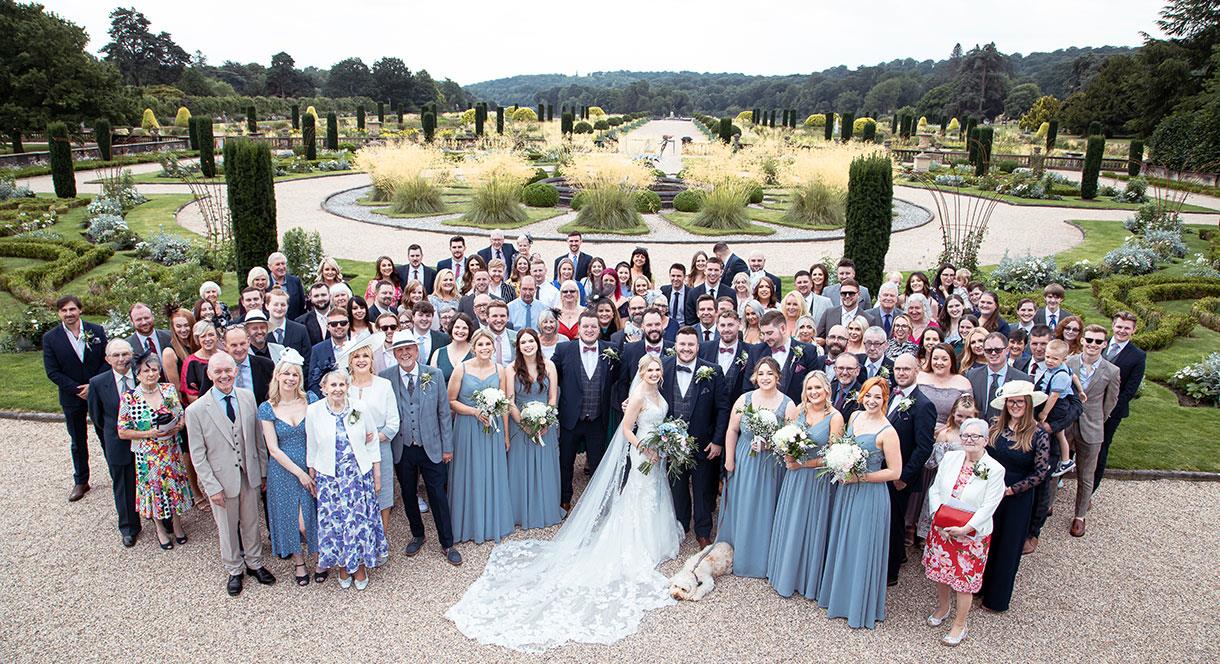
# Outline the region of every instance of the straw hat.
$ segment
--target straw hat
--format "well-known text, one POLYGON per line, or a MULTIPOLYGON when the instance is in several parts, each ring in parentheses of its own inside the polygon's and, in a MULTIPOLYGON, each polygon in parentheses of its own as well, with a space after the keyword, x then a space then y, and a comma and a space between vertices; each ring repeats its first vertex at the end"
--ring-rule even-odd
POLYGON ((1006 383, 997 390, 996 395, 990 403, 991 408, 1003 409, 1006 398, 1030 396, 1034 407, 1042 405, 1048 398, 1046 394, 1036 390, 1033 383, 1023 380, 1014 380, 1006 383))

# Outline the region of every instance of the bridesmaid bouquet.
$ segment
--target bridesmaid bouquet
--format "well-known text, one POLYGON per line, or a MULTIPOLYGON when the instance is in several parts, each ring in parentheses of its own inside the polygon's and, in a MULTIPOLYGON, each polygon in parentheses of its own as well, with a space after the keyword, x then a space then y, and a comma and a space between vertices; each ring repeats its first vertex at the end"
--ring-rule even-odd
POLYGON ((557 408, 541 401, 534 401, 525 405, 520 411, 522 428, 532 440, 540 446, 545 446, 541 436, 541 431, 558 423, 558 413, 557 408))
POLYGON ((780 422, 772 410, 764 408, 758 408, 752 404, 743 406, 740 410, 742 426, 752 434, 752 442, 749 452, 750 456, 756 456, 762 448, 770 446, 772 437, 780 427, 780 422))
MULTIPOLYGON (((694 464, 694 438, 688 433, 686 421, 675 418, 668 418, 661 423, 648 435, 640 440, 640 448, 655 451, 659 457, 667 460, 669 475, 675 477, 694 464)), ((649 474, 655 464, 649 461, 643 461, 637 469, 645 475, 649 474)))
MULTIPOLYGON (((510 404, 505 393, 498 388, 490 387, 474 392, 474 398, 476 407, 480 413, 488 417, 495 430, 499 433, 498 419, 507 414, 510 404)), ((492 427, 484 425, 484 433, 492 432, 492 427)))
POLYGON ((825 466, 818 471, 817 477, 832 474, 831 481, 843 484, 849 477, 858 477, 866 472, 868 455, 853 436, 847 434, 833 437, 825 448, 820 453, 825 461, 825 466))
POLYGON ((787 423, 773 434, 771 441, 771 449, 779 457, 782 463, 784 456, 789 456, 799 461, 809 452, 813 445, 804 428, 794 423, 787 423))

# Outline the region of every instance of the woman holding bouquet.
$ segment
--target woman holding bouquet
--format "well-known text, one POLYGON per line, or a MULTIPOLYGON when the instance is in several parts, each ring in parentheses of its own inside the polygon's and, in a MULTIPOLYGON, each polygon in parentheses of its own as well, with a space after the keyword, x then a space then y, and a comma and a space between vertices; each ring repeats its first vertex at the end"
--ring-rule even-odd
POLYGON ((926 619, 931 626, 940 626, 949 616, 951 595, 956 593, 955 602, 957 613, 950 630, 942 639, 943 644, 957 646, 967 634, 967 617, 971 608, 973 596, 981 587, 991 538, 992 516, 1005 493, 1004 466, 988 455, 986 449, 988 426, 983 419, 971 418, 962 423, 960 437, 964 450, 947 452, 928 491, 929 504, 934 517, 934 524, 929 532, 923 558, 927 578, 937 584, 937 607, 926 619), (966 521, 963 525, 948 525, 953 510, 966 521), (936 514, 945 505, 945 514, 936 514))
POLYGON ((785 455, 786 471, 780 491, 772 533, 767 569, 767 576, 772 586, 781 596, 788 597, 799 591, 807 599, 816 600, 826 553, 831 488, 829 476, 818 477, 816 469, 825 464, 818 454, 832 436, 841 435, 844 429, 843 416, 832 407, 829 398, 831 390, 829 380, 823 372, 815 371, 808 374, 803 382, 802 401, 796 423, 810 439, 808 451, 798 459, 785 455))
POLYGON ((742 395, 735 403, 726 434, 725 466, 728 476, 723 489, 717 541, 727 542, 734 547, 733 574, 744 577, 765 578, 776 506, 785 471, 784 467, 771 450, 769 436, 786 420, 794 420, 798 413, 796 405, 778 389, 781 370, 774 358, 766 357, 758 361, 751 379, 757 389, 742 395))
POLYGON ((829 518, 829 545, 818 595, 818 604, 827 609, 828 617, 845 617, 852 628, 874 628, 876 623, 884 619, 889 541, 890 501, 886 483, 899 478, 903 466, 898 437, 886 417, 890 389, 887 379, 877 376, 864 382, 857 398, 864 410, 854 413, 846 431, 867 454, 864 472, 848 474, 836 491, 829 518))
POLYGON ((555 408, 558 400, 558 384, 555 365, 543 356, 539 336, 533 329, 524 328, 517 333, 511 381, 505 380, 508 387, 507 395, 511 403, 510 444, 507 454, 509 492, 514 523, 526 529, 547 527, 561 521, 565 512, 560 508, 558 427, 552 424, 536 431, 522 417, 522 411, 529 403, 539 403, 555 408))
POLYGON ((497 542, 514 530, 512 503, 510 496, 506 453, 510 445, 507 416, 489 414, 478 406, 479 393, 494 387, 506 395, 506 370, 493 362, 494 336, 486 329, 478 329, 471 336, 473 358, 458 364, 449 380, 448 395, 455 418, 453 428, 454 456, 449 468, 449 497, 455 542, 493 540, 497 542))

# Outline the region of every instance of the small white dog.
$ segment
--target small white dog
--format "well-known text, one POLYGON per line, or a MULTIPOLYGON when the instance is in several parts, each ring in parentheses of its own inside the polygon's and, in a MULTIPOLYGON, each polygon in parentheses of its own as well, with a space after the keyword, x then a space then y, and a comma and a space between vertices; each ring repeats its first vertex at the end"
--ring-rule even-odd
POLYGON ((682 568, 670 580, 669 594, 675 599, 698 601, 708 595, 715 587, 715 577, 731 573, 733 564, 733 547, 725 542, 718 542, 706 547, 686 561, 682 568))

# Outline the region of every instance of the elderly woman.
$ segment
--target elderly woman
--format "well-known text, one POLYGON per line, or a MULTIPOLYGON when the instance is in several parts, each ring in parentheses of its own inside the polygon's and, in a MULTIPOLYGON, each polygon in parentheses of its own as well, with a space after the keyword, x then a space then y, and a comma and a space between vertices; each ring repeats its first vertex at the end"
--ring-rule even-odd
POLYGON ((894 317, 891 327, 891 338, 885 352, 886 357, 892 360, 905 353, 916 355, 918 351, 918 346, 912 339, 910 320, 904 313, 894 317))
POLYGON ((927 317, 934 320, 939 316, 939 302, 933 297, 931 284, 927 276, 922 271, 917 271, 910 274, 907 279, 903 294, 899 297, 899 306, 905 309, 909 300, 912 295, 922 295, 926 301, 925 305, 927 317))
POLYGON ((269 273, 266 269, 260 266, 257 266, 250 269, 246 277, 247 287, 251 287, 256 288, 265 293, 270 286, 271 281, 269 273))
POLYGON ((333 257, 325 256, 320 261, 316 272, 314 281, 323 283, 329 288, 344 282, 342 269, 333 257))
POLYGON ((1035 507, 1035 489, 1049 474, 1050 436, 1038 426, 1033 410, 1046 400, 1046 395, 1035 390, 1033 384, 1027 381, 1010 381, 1001 386, 990 406, 1001 410, 989 430, 989 452, 1005 469, 1004 481, 1007 487, 999 507, 995 510, 990 555, 983 577, 981 590, 983 607, 997 613, 1008 610, 1013 588, 1035 507))
POLYGON ((306 415, 307 463, 310 475, 315 480, 318 510, 319 569, 324 571, 337 566, 340 586, 345 589, 351 586, 353 577, 358 591, 368 586, 368 569, 375 567, 388 555, 388 546, 378 508, 378 494, 381 488, 380 457, 376 426, 366 404, 348 397, 349 382, 344 372, 334 370, 323 376, 320 387, 326 399, 308 406, 306 415))
POLYGON ((563 286, 569 281, 573 281, 578 295, 577 304, 583 306, 587 301, 588 294, 580 283, 574 281, 575 277, 575 268, 570 258, 564 257, 559 263, 556 271, 555 278, 551 283, 556 289, 560 291, 560 306, 562 307, 565 301, 563 294, 563 286))
POLYGON ((970 418, 961 425, 962 451, 951 451, 946 454, 928 491, 929 502, 934 521, 928 537, 922 561, 928 578, 937 585, 937 608, 926 618, 930 626, 939 626, 948 618, 952 608, 950 600, 954 593, 957 612, 949 631, 941 640, 948 646, 957 646, 967 635, 967 619, 974 595, 981 587, 991 539, 992 518, 1005 493, 1005 468, 1001 463, 987 454, 988 424, 979 418, 970 418))
POLYGON ((184 425, 183 408, 174 385, 159 382, 162 368, 159 357, 152 353, 146 353, 134 360, 133 367, 137 382, 136 388, 119 395, 120 404, 117 425, 118 438, 131 441, 136 473, 136 510, 143 518, 152 519, 155 525, 159 544, 163 550, 174 549, 174 541, 184 545, 188 540, 177 517, 191 508, 192 492, 177 435, 184 425))
POLYGON ((332 309, 336 308, 346 310, 350 301, 354 296, 348 284, 340 282, 329 288, 332 309))
POLYGON ((345 369, 350 377, 348 396, 366 405, 372 422, 376 429, 380 455, 380 488, 378 498, 383 528, 388 532, 390 513, 394 503, 393 460, 390 441, 397 432, 400 424, 399 415, 392 383, 374 372, 374 351, 384 345, 384 333, 378 332, 346 347, 342 353, 342 357, 336 359, 338 366, 345 369))
POLYGON ((210 382, 206 379, 207 365, 209 360, 218 347, 219 337, 216 327, 210 321, 202 320, 196 322, 192 330, 192 337, 196 350, 187 356, 183 362, 180 371, 180 382, 179 387, 184 403, 188 405, 198 398, 202 391, 202 387, 210 382))
POLYGON ((911 338, 916 339, 921 339, 924 329, 930 327, 939 328, 939 324, 931 317, 929 309, 929 301, 926 296, 916 293, 907 297, 905 310, 904 312, 911 325, 911 338))
MULTIPOLYGON (((565 337, 558 335, 558 321, 553 311, 549 310, 544 310, 539 316, 538 322, 540 350, 546 359, 550 360, 554 354, 556 346, 561 342, 569 340, 565 337)), ((615 312, 617 316, 617 310, 615 312)))
MULTIPOLYGON (((212 320, 216 327, 222 328, 227 326, 232 317, 229 307, 219 299, 222 294, 220 286, 216 283, 212 281, 206 281, 199 287, 199 295, 201 299, 211 304, 213 311, 213 315, 210 320, 212 320)), ((200 320, 204 319, 201 314, 197 314, 195 319, 200 320)))

